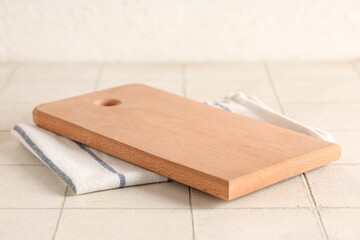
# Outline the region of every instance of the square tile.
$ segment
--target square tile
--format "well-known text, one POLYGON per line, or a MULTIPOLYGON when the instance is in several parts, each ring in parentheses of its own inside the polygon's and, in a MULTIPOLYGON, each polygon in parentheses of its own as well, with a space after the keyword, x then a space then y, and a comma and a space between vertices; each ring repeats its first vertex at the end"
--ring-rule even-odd
POLYGON ((77 209, 64 209, 60 221, 55 239, 57 240, 78 239, 123 239, 192 239, 192 231, 190 211, 177 209, 173 210, 145 209, 147 210, 129 209, 77 209))
POLYGON ((185 64, 185 76, 186 80, 195 80, 205 82, 209 80, 216 80, 221 82, 227 80, 230 82, 236 82, 242 80, 250 82, 251 81, 257 81, 261 80, 263 81, 268 79, 266 69, 262 63, 197 63, 199 64, 193 63, 195 64, 185 64))
POLYGON ((250 239, 254 240, 259 239, 323 239, 319 226, 314 213, 309 209, 220 209, 212 210, 198 209, 194 209, 194 220, 195 238, 199 240, 206 239, 250 239))
POLYGON ((39 65, 35 64, 31 64, 27 65, 23 65, 19 67, 11 80, 7 85, 0 95, 0 103, 36 103, 38 104, 78 95, 87 93, 95 90, 95 85, 99 70, 99 66, 95 65, 71 64, 72 65, 62 64, 43 64, 39 65))
POLYGON ((356 208, 356 209, 352 208, 346 209, 331 209, 325 208, 320 210, 320 212, 324 226, 326 232, 330 240, 356 239, 360 239, 360 209, 356 208))
POLYGON ((105 65, 102 72, 101 76, 101 80, 107 80, 132 81, 142 81, 151 80, 149 81, 158 80, 164 81, 173 80, 182 80, 182 74, 183 68, 182 64, 152 63, 111 63, 105 65))
POLYGON ((5 117, 1 117, 0 120, 0 130, 9 130, 13 128, 15 124, 19 123, 20 122, 24 123, 33 124, 32 116, 32 112, 33 110, 36 106, 36 104, 10 104, 0 103, 0 116, 7 116, 5 117))
POLYGON ((347 130, 360 129, 360 103, 282 103, 284 110, 286 115, 298 121, 311 126, 329 130, 347 130))
POLYGON ((327 166, 308 172, 307 175, 313 195, 314 196, 318 206, 323 207, 360 207, 360 165, 327 165, 327 166))
POLYGON ((114 64, 106 64, 103 70, 101 76, 99 84, 98 89, 104 89, 123 85, 128 84, 140 83, 144 84, 167 91, 171 92, 178 95, 183 95, 183 68, 181 64, 114 64))
POLYGON ((188 187, 176 182, 171 182, 167 183, 163 183, 143 185, 124 188, 80 195, 73 195, 69 190, 64 207, 67 208, 189 208, 188 187))
POLYGON ((307 192, 301 176, 298 176, 273 185, 255 192, 230 201, 225 201, 192 188, 192 207, 195 208, 268 208, 286 208, 309 207, 311 206, 307 192))
POLYGON ((48 168, 44 166, 0 166, 0 187, 1 191, 0 208, 61 208, 64 200, 65 184, 56 176, 54 176, 48 168))
POLYGON ((72 83, 55 82, 51 80, 40 82, 29 81, 25 83, 10 82, 4 90, 0 95, 0 103, 18 104, 31 103, 35 103, 36 105, 66 98, 72 97, 83 94, 89 93, 94 91, 95 79, 94 79, 85 84, 83 84, 76 81, 72 83))
POLYGON ((277 101, 269 81, 267 80, 250 80, 246 81, 242 80, 229 82, 229 80, 209 80, 205 81, 195 80, 186 80, 186 97, 198 101, 203 102, 207 100, 212 100, 221 97, 225 96, 230 93, 241 92, 245 93, 247 95, 254 95, 260 98, 263 102, 268 103, 276 103, 277 101))
POLYGON ((77 81, 85 84, 92 80, 97 78, 102 64, 96 63, 29 63, 27 64, 21 64, 14 75, 13 78, 14 81, 20 83, 25 83, 29 81, 36 82, 45 82, 51 80, 57 80, 64 83, 72 83, 77 81))
POLYGON ((24 165, 43 165, 41 161, 39 160, 29 151, 13 136, 7 131, 3 131, 5 132, 0 132, 0 154, 1 152, 0 161, 0 165, 19 165, 17 164, 24 165))
POLYGON ((302 82, 307 81, 336 81, 340 82, 347 81, 355 81, 360 80, 360 77, 357 73, 354 68, 350 63, 312 62, 305 62, 301 63, 268 63, 270 73, 274 81, 298 81, 302 82))
POLYGON ((337 161, 336 161, 331 164, 360 164, 360 153, 359 149, 360 137, 360 130, 344 130, 346 131, 338 130, 332 130, 331 133, 335 139, 337 143, 341 146, 342 150, 341 158, 337 161))
POLYGON ((52 239, 58 220, 61 209, 0 209, 0 233, 1 239, 52 239))
POLYGON ((318 81, 279 81, 274 83, 281 102, 311 102, 309 103, 318 102, 331 102, 335 103, 360 101, 360 80, 356 81, 332 81, 320 80, 318 81))
POLYGON ((263 64, 247 64, 243 63, 233 64, 230 63, 226 64, 192 64, 186 65, 185 75, 186 81, 185 85, 186 89, 186 96, 190 98, 201 102, 214 99, 232 93, 241 91, 249 95, 255 95, 267 103, 273 103, 277 102, 263 64))

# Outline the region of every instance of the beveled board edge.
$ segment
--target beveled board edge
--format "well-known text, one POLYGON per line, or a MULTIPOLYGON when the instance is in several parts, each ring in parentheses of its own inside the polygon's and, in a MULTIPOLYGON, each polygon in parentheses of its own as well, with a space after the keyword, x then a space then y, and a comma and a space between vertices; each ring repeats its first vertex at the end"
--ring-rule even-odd
POLYGON ((231 200, 236 198, 261 189, 271 185, 298 175, 303 173, 325 165, 338 159, 341 154, 341 149, 339 145, 335 144, 330 145, 312 152, 289 159, 259 170, 255 172, 245 175, 230 181, 229 184, 229 198, 226 200, 231 200))

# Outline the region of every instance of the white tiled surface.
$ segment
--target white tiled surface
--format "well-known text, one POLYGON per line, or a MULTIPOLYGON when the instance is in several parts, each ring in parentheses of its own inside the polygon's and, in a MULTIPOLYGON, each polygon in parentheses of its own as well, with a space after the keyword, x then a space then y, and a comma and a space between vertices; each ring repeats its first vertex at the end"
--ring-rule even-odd
POLYGON ((227 63, 205 64, 123 64, 119 63, 105 64, 39 64, 0 64, 0 239, 191 239, 360 239, 360 230, 360 153, 360 63, 227 63), (201 101, 241 90, 249 94, 255 94, 275 109, 306 123, 327 129, 333 134, 344 151, 340 160, 327 166, 288 180, 230 202, 223 201, 175 182, 132 187, 76 196, 67 190, 63 183, 10 136, 9 130, 17 122, 31 122, 31 110, 39 103, 118 85, 137 82, 144 83, 181 95, 201 101))
POLYGON ((12 76, 11 79, 3 90, 0 96, 0 103, 17 103, 21 104, 28 103, 40 103, 77 95, 86 93, 94 90, 95 88, 100 69, 98 64, 64 64, 60 65, 46 64, 25 64, 18 67, 16 71, 12 76))
POLYGON ((7 130, 11 129, 15 123, 21 122, 28 123, 32 123, 32 111, 37 104, 27 103, 22 104, 16 103, 0 103, 0 131, 7 130))
POLYGON ((360 102, 360 81, 342 81, 340 80, 336 81, 332 81, 322 80, 320 81, 278 81, 274 83, 279 92, 279 98, 281 102, 285 102, 287 103, 291 102, 310 103, 327 103, 334 102, 332 103, 360 102))
POLYGON ((360 208, 327 208, 325 209, 321 209, 320 213, 321 213, 323 221, 326 227, 326 231, 330 239, 338 240, 349 239, 360 239, 360 208), (339 231, 340 228, 343 231, 339 231))
POLYGON ((340 163, 347 164, 345 163, 352 164, 360 164, 360 153, 359 149, 360 143, 360 130, 332 130, 331 133, 337 141, 342 147, 342 158, 332 164, 342 164, 340 163))
POLYGON ((307 124, 313 126, 320 126, 325 129, 330 130, 349 130, 360 129, 360 113, 359 102, 341 103, 336 103, 330 102, 332 103, 282 103, 283 108, 286 114, 290 117, 307 124))
POLYGON ((1 154, 0 161, 0 165, 39 165, 41 166, 42 164, 37 158, 21 145, 21 143, 11 136, 11 134, 7 131, 0 131, 0 150, 1 154))
POLYGON ((0 187, 2 194, 1 193, 0 204, 1 208, 61 208, 64 200, 65 184, 57 179, 55 175, 44 166, 0 166, 0 187))
POLYGON ((322 168, 311 171, 307 175, 313 194, 317 202, 317 205, 321 207, 360 207, 360 165, 329 165, 322 168))
POLYGON ((1 239, 52 239, 56 228, 57 222, 59 218, 61 209, 0 209, 0 233, 1 239))
POLYGON ((192 221, 190 211, 181 209, 92 209, 64 209, 60 220, 55 239, 59 240, 78 239, 157 239, 161 240, 172 239, 191 239, 192 235, 192 221))
POLYGON ((126 84, 138 83, 142 83, 147 84, 160 89, 171 92, 178 95, 183 95, 183 66, 179 64, 107 64, 102 68, 101 75, 101 79, 98 85, 98 89, 104 89, 126 84))
MULTIPOLYGON (((359 81, 359 76, 354 68, 356 63, 325 63, 311 62, 309 63, 269 63, 268 65, 271 71, 272 76, 274 81, 319 81, 323 80, 328 81, 359 81)), ((326 90, 325 85, 322 90, 326 90)))
POLYGON ((187 97, 200 101, 203 101, 216 98, 232 92, 241 91, 253 94, 261 97, 262 100, 267 103, 272 103, 276 102, 276 97, 271 87, 271 84, 268 79, 266 68, 261 64, 250 63, 244 64, 221 64, 197 64, 187 65, 185 71, 185 81, 186 89, 185 93, 187 97))
POLYGON ((202 209, 194 209, 194 226, 196 239, 202 240, 203 239, 267 239, 271 238, 278 239, 322 239, 322 234, 319 228, 314 212, 310 209, 221 209, 223 210, 216 209, 212 210, 202 209))

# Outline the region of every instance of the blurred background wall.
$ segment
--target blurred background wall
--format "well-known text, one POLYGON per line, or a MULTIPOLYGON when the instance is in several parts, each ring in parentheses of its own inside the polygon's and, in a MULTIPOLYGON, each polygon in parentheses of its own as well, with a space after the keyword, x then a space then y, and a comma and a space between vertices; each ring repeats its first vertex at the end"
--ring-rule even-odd
POLYGON ((0 0, 0 61, 115 61, 138 62, 195 62, 218 61, 314 61, 321 60, 334 61, 358 59, 360 55, 360 0, 354 0, 203 0, 143 0, 22 0, 0 0))

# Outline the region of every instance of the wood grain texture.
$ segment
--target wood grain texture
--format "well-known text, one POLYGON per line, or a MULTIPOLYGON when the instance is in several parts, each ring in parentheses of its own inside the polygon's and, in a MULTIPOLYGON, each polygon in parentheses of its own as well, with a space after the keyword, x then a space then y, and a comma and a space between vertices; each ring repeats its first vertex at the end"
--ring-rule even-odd
POLYGON ((143 85, 135 84, 110 89, 41 105, 35 108, 33 114, 34 122, 39 126, 117 157, 223 199, 230 200, 257 190, 336 160, 340 157, 341 150, 338 145, 273 125, 232 113, 143 85))

